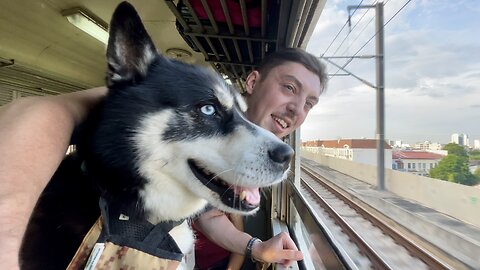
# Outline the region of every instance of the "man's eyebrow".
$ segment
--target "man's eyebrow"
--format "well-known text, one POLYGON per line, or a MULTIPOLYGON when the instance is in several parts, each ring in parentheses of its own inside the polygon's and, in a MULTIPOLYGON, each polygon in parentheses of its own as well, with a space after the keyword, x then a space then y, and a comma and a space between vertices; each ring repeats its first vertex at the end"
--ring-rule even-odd
POLYGON ((295 85, 296 83, 298 87, 302 88, 303 86, 302 84, 295 76, 291 75, 284 75, 283 78, 286 79, 294 81, 295 85))

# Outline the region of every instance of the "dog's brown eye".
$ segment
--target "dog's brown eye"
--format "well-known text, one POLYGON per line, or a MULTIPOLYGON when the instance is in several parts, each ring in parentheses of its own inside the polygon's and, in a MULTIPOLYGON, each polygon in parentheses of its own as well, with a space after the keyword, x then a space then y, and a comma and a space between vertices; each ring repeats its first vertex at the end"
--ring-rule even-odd
POLYGON ((209 104, 210 105, 205 105, 200 108, 201 112, 206 115, 214 115, 216 111, 214 106, 209 104))

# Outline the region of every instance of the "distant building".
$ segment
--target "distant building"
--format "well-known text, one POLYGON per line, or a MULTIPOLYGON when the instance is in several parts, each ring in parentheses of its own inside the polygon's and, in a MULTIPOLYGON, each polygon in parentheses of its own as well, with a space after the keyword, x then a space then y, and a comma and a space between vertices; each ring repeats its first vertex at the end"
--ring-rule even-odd
POLYGON ((397 140, 393 141, 390 145, 393 147, 391 148, 398 149, 410 149, 412 148, 410 144, 406 143, 401 140, 397 140))
POLYGON ((439 143, 434 142, 432 143, 431 143, 427 150, 428 151, 434 151, 441 150, 443 149, 443 145, 439 143))
POLYGON ((478 140, 474 140, 474 149, 479 149, 480 151, 480 140, 476 139, 478 140))
POLYGON ((392 169, 401 171, 408 172, 423 176, 428 176, 430 169, 434 168, 438 166, 438 162, 445 156, 442 155, 424 151, 393 151, 392 160, 392 169))
POLYGON ((424 151, 429 148, 430 142, 428 141, 424 141, 426 142, 415 143, 414 148, 415 149, 424 151))
MULTIPOLYGON (((302 145, 306 150, 323 154, 329 156, 351 160, 355 162, 377 166, 377 158, 376 139, 340 139, 338 140, 320 140, 303 142, 302 145)), ((384 144, 385 154, 385 168, 391 168, 392 160, 392 147, 385 142, 384 144)))
POLYGON ((411 145, 407 143, 401 143, 403 144, 399 147, 402 149, 412 149, 411 145))
POLYGON ((402 145, 403 144, 401 140, 396 140, 394 144, 394 147, 396 147, 400 148, 402 145))
POLYGON ((469 146, 469 140, 468 135, 464 134, 455 133, 451 135, 451 141, 449 142, 455 143, 461 146, 469 146))
POLYGON ((414 147, 414 149, 423 150, 423 151, 434 150, 440 150, 442 149, 442 145, 440 143, 432 142, 427 140, 427 141, 422 142, 420 143, 416 143, 414 147))
POLYGON ((448 150, 426 150, 426 152, 437 154, 444 156, 448 155, 448 150))

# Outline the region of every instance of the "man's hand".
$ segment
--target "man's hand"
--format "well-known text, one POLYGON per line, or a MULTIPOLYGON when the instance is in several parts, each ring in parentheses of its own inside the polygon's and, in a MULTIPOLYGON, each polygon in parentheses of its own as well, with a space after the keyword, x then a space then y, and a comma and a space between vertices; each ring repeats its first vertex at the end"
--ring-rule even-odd
POLYGON ((281 231, 281 233, 271 238, 267 241, 263 242, 259 242, 253 245, 252 250, 252 255, 255 260, 263 262, 272 262, 279 263, 285 266, 290 265, 294 261, 298 261, 303 259, 303 254, 299 251, 294 242, 287 233, 281 231))

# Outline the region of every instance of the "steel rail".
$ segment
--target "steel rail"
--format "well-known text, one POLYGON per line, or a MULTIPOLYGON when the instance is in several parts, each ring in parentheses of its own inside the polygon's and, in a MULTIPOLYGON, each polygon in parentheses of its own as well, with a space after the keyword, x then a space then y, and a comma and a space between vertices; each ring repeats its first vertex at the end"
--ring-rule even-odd
POLYGON ((362 236, 357 233, 355 229, 350 226, 346 220, 339 214, 335 210, 327 201, 323 199, 311 185, 302 178, 301 178, 303 186, 311 193, 315 196, 315 200, 328 214, 349 238, 359 249, 360 253, 367 257, 370 261, 373 269, 395 269, 382 259, 382 258, 362 237, 362 236))
POLYGON ((327 183, 325 178, 306 166, 305 164, 302 164, 302 171, 314 179, 325 188, 353 209, 359 214, 378 228, 386 235, 390 237, 399 245, 405 248, 411 256, 417 258, 422 261, 431 269, 453 269, 438 259, 427 250, 416 244, 407 238, 401 233, 384 222, 375 216, 363 207, 354 202, 337 189, 340 189, 333 184, 327 183))

